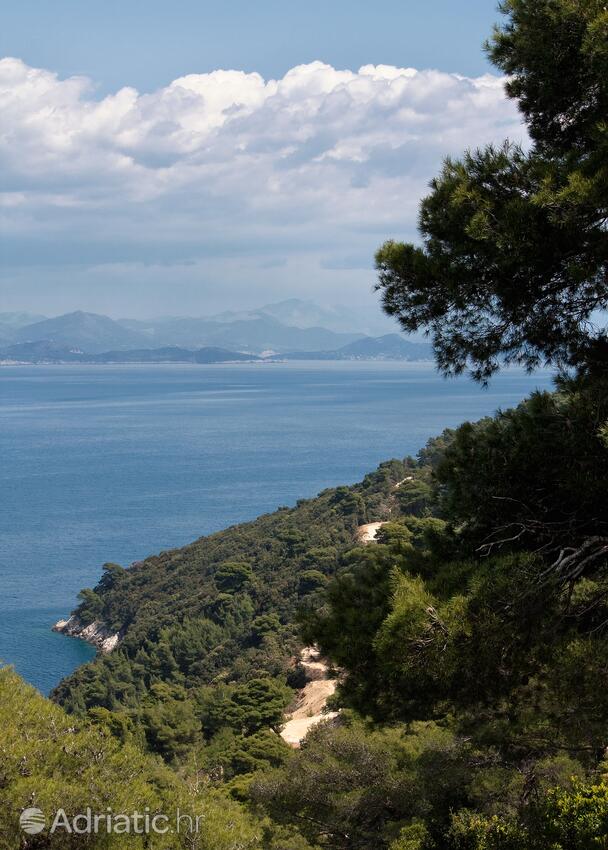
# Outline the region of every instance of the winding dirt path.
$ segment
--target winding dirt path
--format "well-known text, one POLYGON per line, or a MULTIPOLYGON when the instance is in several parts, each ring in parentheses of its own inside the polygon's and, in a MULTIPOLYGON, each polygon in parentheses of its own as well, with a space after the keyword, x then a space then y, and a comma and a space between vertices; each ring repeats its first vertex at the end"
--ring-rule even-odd
POLYGON ((320 722, 333 719, 338 716, 338 712, 329 712, 325 711, 328 698, 336 691, 337 679, 329 677, 329 669, 327 663, 323 660, 315 647, 305 647, 300 654, 300 663, 306 672, 308 681, 304 688, 299 692, 292 711, 286 715, 286 721, 280 733, 281 737, 292 747, 298 748, 310 730, 320 722))

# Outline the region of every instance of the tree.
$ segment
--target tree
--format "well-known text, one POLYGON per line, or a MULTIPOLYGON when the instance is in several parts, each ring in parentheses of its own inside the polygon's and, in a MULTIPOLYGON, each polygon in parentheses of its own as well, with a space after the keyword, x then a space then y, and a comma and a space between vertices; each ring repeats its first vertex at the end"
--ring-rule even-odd
POLYGON ((280 768, 256 775, 251 787, 252 800, 264 806, 279 823, 296 825, 313 846, 346 850, 418 850, 442 845, 413 843, 416 838, 425 839, 420 817, 440 834, 448 824, 450 810, 461 806, 466 797, 465 789, 469 778, 468 745, 457 741, 451 731, 434 723, 416 723, 407 728, 388 728, 371 731, 360 721, 352 718, 347 724, 336 729, 327 724, 320 724, 308 734, 305 746, 280 768))
POLYGON ((226 562, 219 567, 215 575, 217 587, 227 592, 235 592, 240 590, 252 580, 253 576, 253 572, 251 566, 244 562, 226 562))
POLYGON ((321 589, 327 584, 327 577, 317 569, 304 570, 300 575, 298 583, 298 593, 303 596, 321 589))
POLYGON ((84 588, 78 594, 79 603, 78 610, 78 617, 84 624, 89 624, 98 619, 101 615, 103 607, 103 601, 97 592, 89 588, 84 588))
POLYGON ((292 692, 280 680, 268 678, 256 678, 239 685, 226 684, 218 686, 208 686, 201 689, 198 696, 200 712, 205 730, 212 734, 221 729, 229 727, 243 734, 252 734, 266 727, 277 728, 281 723, 285 708, 292 696, 292 692))
POLYGON ((388 241, 375 255, 384 307, 408 331, 424 330, 432 336, 437 363, 445 374, 457 374, 469 368, 476 379, 485 380, 504 363, 519 363, 531 369, 546 362, 586 370, 604 369, 608 354, 607 328, 596 326, 598 310, 608 307, 608 122, 608 13, 600 0, 506 0, 501 7, 508 17, 505 26, 496 29, 487 51, 497 67, 511 75, 506 92, 518 100, 534 142, 528 153, 513 143, 467 152, 461 160, 448 159, 421 206, 419 224, 424 246, 388 241))
POLYGON ((178 686, 171 687, 163 683, 156 683, 150 688, 155 701, 145 707, 142 713, 141 720, 149 746, 155 752, 159 753, 170 762, 186 754, 189 749, 201 737, 201 725, 196 715, 194 704, 187 697, 186 691, 178 686))
POLYGON ((453 850, 544 850, 549 847, 558 850, 591 850, 605 848, 608 831, 608 786, 603 782, 596 785, 586 785, 577 780, 569 789, 551 789, 532 805, 524 818, 519 821, 482 816, 465 811, 455 815, 450 835, 449 847, 453 850))
MULTIPOLYGON (((608 474, 608 453, 598 431, 598 424, 608 419, 608 388, 605 381, 561 382, 559 392, 534 394, 516 407, 475 423, 465 423, 457 431, 436 471, 441 497, 441 510, 452 528, 457 528, 460 542, 466 545, 470 554, 477 550, 483 554, 511 547, 541 549, 555 561, 563 547, 579 547, 585 538, 597 536, 598 552, 608 541, 606 478, 608 474)), ((589 558, 587 568, 595 566, 589 558)))
POLYGON ((506 87, 509 95, 518 99, 520 107, 526 118, 532 138, 542 150, 568 152, 572 150, 590 152, 595 150, 597 144, 606 144, 606 116, 608 112, 608 13, 604 0, 504 0, 499 8, 509 16, 504 27, 496 27, 492 39, 487 48, 491 58, 509 77, 506 87))

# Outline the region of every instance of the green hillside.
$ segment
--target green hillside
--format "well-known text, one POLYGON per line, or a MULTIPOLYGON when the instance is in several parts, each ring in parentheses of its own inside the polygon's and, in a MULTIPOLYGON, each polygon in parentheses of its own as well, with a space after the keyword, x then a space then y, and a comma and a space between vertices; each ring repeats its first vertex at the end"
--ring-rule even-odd
POLYGON ((262 848, 263 825, 228 800, 219 798, 203 786, 188 785, 158 759, 143 753, 136 740, 123 726, 119 731, 107 713, 100 708, 87 720, 70 717, 27 685, 9 668, 0 668, 0 778, 0 846, 5 850, 21 848, 52 848, 56 850, 74 850, 89 847, 117 850, 121 848, 155 850, 229 850, 262 848), (152 830, 139 834, 99 830, 97 834, 78 834, 73 828, 74 818, 86 812, 88 807, 94 814, 160 815, 169 819, 157 821, 158 832, 152 830), (20 829, 19 816, 27 808, 39 808, 46 820, 45 829, 38 834, 27 835, 20 829), (192 821, 182 820, 179 835, 175 815, 179 811, 192 821), (65 812, 60 817, 53 833, 52 828, 58 811, 65 812))
POLYGON ((98 587, 82 591, 76 615, 83 626, 99 620, 122 637, 117 649, 84 665, 57 687, 52 697, 72 713, 99 707, 115 712, 125 712, 133 726, 144 728, 148 747, 171 761, 182 761, 201 747, 208 768, 221 767, 223 777, 249 771, 260 762, 280 762, 284 756, 282 742, 267 730, 279 728, 284 710, 303 676, 292 660, 303 643, 298 635, 297 614, 320 605, 326 585, 355 543, 357 528, 363 523, 395 517, 410 503, 415 510, 422 510, 431 469, 411 460, 386 462, 359 485, 328 490, 313 499, 210 536, 179 550, 166 552, 125 569, 107 564, 98 587), (406 477, 413 479, 396 487, 406 477), (215 747, 219 735, 223 743, 215 747))

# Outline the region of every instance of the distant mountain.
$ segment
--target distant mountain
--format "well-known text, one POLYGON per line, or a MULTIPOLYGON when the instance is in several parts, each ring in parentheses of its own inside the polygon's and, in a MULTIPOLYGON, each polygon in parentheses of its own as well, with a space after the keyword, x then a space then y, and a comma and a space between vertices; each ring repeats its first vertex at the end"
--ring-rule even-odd
MULTIPOLYGON (((268 304, 256 309, 235 311, 230 310, 204 317, 204 321, 225 324, 230 324, 235 322, 256 320, 261 318, 272 319, 283 325, 299 328, 321 327, 337 332, 359 332, 358 321, 351 322, 345 317, 343 308, 329 308, 321 307, 313 302, 294 298, 275 303, 268 304)), ((184 322, 181 318, 164 318, 156 321, 164 324, 184 322)), ((136 326, 129 320, 124 320, 125 326, 136 326)))
POLYGON ((269 316, 285 324, 299 328, 322 327, 339 333, 348 332, 356 332, 372 336, 382 333, 386 333, 395 327, 395 322, 384 315, 379 309, 371 310, 364 308, 354 308, 343 305, 322 307, 311 301, 294 298, 277 303, 264 305, 256 311, 259 316, 269 316))
POLYGON ((216 346, 259 354, 270 351, 279 352, 319 349, 336 349, 364 336, 358 333, 337 333, 322 327, 299 328, 284 324, 274 317, 253 313, 236 314, 226 313, 214 318, 185 318, 176 317, 145 321, 123 319, 119 321, 123 328, 144 338, 149 346, 177 345, 189 348, 197 348, 203 346, 216 346))
POLYGON ((82 358, 93 355, 87 355, 78 348, 67 346, 61 346, 49 340, 38 340, 34 342, 19 343, 0 348, 0 361, 10 361, 28 363, 57 362, 82 362, 82 358))
POLYGON ((14 334, 13 329, 8 326, 2 325, 0 323, 0 348, 10 344, 12 342, 14 334))
POLYGON ((146 337, 139 333, 128 329, 106 316, 78 311, 20 327, 13 337, 16 343, 35 342, 45 340, 57 347, 79 348, 89 353, 96 353, 114 349, 131 349, 137 347, 145 347, 147 342, 146 337))
POLYGON ((363 336, 357 333, 337 333, 321 327, 300 328, 285 325, 270 317, 261 317, 248 320, 241 320, 218 326, 209 341, 218 345, 258 352, 270 351, 283 352, 291 350, 326 349, 337 349, 363 336))
POLYGON ((262 359, 254 356, 215 347, 208 347, 193 351, 173 346, 157 349, 143 349, 122 351, 118 350, 99 353, 88 353, 75 348, 58 346, 48 339, 35 342, 16 344, 0 350, 0 361, 9 361, 34 364, 53 363, 107 364, 118 363, 193 363, 206 364, 228 362, 242 362, 262 359))
POLYGON ((354 359, 387 359, 410 360, 430 360, 434 357, 430 343, 409 341, 396 332, 378 337, 359 340, 345 346, 339 351, 343 356, 354 359))
POLYGON ((319 326, 334 330, 339 326, 340 332, 347 330, 353 330, 353 326, 345 328, 336 311, 330 308, 321 307, 313 302, 292 298, 278 303, 265 305, 257 311, 258 315, 268 316, 293 327, 304 328, 319 326))
POLYGON ((356 325, 356 317, 351 316, 346 308, 325 308, 308 301, 290 299, 274 304, 269 304, 255 311, 227 312, 210 317, 167 317, 150 320, 123 319, 115 320, 103 315, 79 311, 22 325, 28 314, 4 314, 10 320, 4 325, 0 319, 0 348, 12 345, 46 341, 54 349, 73 349, 91 354, 177 347, 191 351, 211 347, 252 355, 314 353, 318 360, 324 352, 334 352, 358 341, 364 342, 370 336, 360 332, 356 325))
POLYGON ((122 319, 117 320, 122 327, 138 334, 147 340, 149 344, 160 346, 173 345, 192 347, 205 344, 208 337, 217 327, 217 323, 211 319, 202 317, 163 317, 150 320, 122 319))
POLYGON ((25 312, 5 312, 0 314, 0 346, 4 346, 9 344, 15 340, 15 336, 18 330, 25 325, 40 321, 47 318, 43 316, 25 312))
POLYGON ((325 351, 291 352, 283 355, 283 359, 296 360, 398 360, 409 361, 422 361, 431 360, 433 356, 430 344, 410 341, 397 334, 388 334, 380 337, 367 337, 353 342, 337 350, 325 351))
POLYGON ((94 353, 86 352, 76 346, 62 346, 51 340, 43 340, 0 347, 0 361, 35 363, 201 363, 241 362, 284 359, 291 360, 386 360, 423 361, 432 359, 432 350, 429 344, 408 341, 397 334, 391 334, 376 338, 370 337, 356 340, 337 350, 291 352, 263 357, 250 353, 240 352, 217 346, 207 346, 193 350, 176 346, 122 350, 112 350, 94 353))
POLYGON ((293 298, 276 303, 268 304, 256 309, 247 311, 228 311, 208 317, 214 321, 224 323, 261 318, 270 318, 288 326, 302 329, 320 327, 338 333, 357 333, 374 336, 395 329, 395 321, 384 315, 379 309, 355 308, 344 306, 321 306, 312 301, 293 298))
POLYGON ((193 351, 175 346, 168 346, 163 348, 153 349, 145 349, 125 351, 110 351, 95 355, 89 358, 86 362, 103 363, 190 363, 207 364, 227 362, 248 362, 261 359, 254 355, 237 352, 217 347, 204 347, 193 351))

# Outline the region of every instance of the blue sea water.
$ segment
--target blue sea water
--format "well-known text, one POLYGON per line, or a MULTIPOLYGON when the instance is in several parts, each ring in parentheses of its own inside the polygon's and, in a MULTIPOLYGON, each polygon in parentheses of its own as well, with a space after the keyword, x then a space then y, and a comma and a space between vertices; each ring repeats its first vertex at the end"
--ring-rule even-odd
POLYGON ((200 536, 314 494, 328 486, 355 482, 383 460, 415 453, 429 437, 466 419, 474 419, 515 404, 535 388, 551 387, 551 375, 510 370, 497 376, 486 391, 467 379, 445 381, 427 364, 337 362, 196 366, 21 366, 0 368, 0 657, 45 693, 94 652, 86 643, 50 632, 53 622, 71 612, 81 587, 94 585, 106 560, 126 565, 155 552, 183 545, 200 536))

